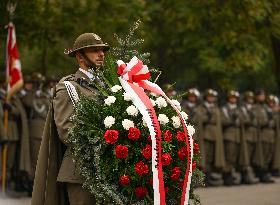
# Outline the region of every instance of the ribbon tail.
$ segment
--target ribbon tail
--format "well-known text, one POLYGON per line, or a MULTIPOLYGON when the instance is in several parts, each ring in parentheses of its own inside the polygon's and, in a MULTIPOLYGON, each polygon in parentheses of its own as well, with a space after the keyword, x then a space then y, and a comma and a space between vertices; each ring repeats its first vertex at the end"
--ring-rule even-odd
POLYGON ((154 205, 165 205, 165 195, 163 175, 161 156, 162 149, 161 148, 161 134, 160 127, 155 111, 151 102, 149 98, 141 87, 122 79, 122 77, 119 77, 120 82, 124 90, 132 95, 132 101, 134 105, 138 108, 148 126, 152 141, 152 166, 153 178, 154 200, 154 205))
POLYGON ((178 115, 180 119, 181 123, 183 127, 186 138, 186 142, 188 153, 188 159, 185 177, 184 179, 184 183, 182 195, 181 200, 181 205, 188 205, 190 188, 191 183, 192 171, 193 148, 193 140, 192 135, 189 135, 187 129, 187 125, 179 110, 178 109, 166 95, 158 85, 147 80, 138 83, 141 87, 164 97, 170 105, 171 105, 178 115))

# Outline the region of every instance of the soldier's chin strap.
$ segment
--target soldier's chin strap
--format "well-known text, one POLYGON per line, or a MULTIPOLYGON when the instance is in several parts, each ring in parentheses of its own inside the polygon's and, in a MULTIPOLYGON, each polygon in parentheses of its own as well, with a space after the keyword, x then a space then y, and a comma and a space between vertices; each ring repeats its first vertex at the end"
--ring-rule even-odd
POLYGON ((82 49, 79 53, 80 53, 82 57, 85 61, 85 63, 88 68, 93 70, 94 72, 97 68, 97 67, 94 62, 91 61, 82 49))

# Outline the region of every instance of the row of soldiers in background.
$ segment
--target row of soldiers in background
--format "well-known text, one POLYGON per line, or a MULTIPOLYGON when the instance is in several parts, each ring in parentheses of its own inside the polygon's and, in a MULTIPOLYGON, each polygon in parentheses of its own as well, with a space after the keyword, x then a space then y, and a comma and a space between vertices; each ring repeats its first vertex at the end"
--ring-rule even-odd
MULTIPOLYGON (((195 139, 200 144, 201 158, 200 166, 206 172, 206 185, 210 186, 229 185, 237 185, 241 183, 250 184, 254 184, 259 182, 268 183, 273 182, 271 175, 279 176, 280 166, 280 123, 279 102, 277 97, 273 95, 266 96, 264 91, 260 90, 255 93, 249 91, 244 93, 242 103, 240 101, 240 96, 238 92, 234 90, 228 91, 226 102, 222 107, 217 104, 218 95, 217 91, 210 89, 206 90, 202 97, 197 89, 191 88, 183 98, 182 107, 189 115, 189 119, 196 129, 195 139)), ((169 92, 170 96, 174 91, 170 90, 169 92)))
POLYGON ((26 192, 31 196, 38 153, 40 148, 41 138, 47 113, 48 112, 49 100, 51 96, 51 89, 56 83, 58 79, 52 78, 47 80, 39 73, 32 73, 34 74, 25 76, 23 88, 18 93, 14 95, 8 103, 5 102, 6 90, 5 75, 0 75, 0 97, 1 101, 0 108, 0 114, 1 118, 0 123, 0 141, 1 151, 0 176, 3 176, 2 170, 3 166, 3 147, 7 145, 7 163, 6 167, 7 183, 7 192, 14 194, 20 192, 26 192), (8 125, 7 132, 5 131, 3 121, 5 111, 8 111, 8 125))

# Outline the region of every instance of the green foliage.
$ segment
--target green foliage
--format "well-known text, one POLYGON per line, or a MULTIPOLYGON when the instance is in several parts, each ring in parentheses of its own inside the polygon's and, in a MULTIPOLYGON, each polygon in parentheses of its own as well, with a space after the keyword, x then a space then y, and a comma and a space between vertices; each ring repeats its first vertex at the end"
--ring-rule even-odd
MULTIPOLYGON (((74 72, 77 66, 74 59, 70 59, 62 53, 64 49, 72 46, 74 39, 83 32, 96 32, 114 48, 115 40, 113 34, 117 33, 119 37, 123 37, 131 24, 137 19, 141 19, 143 23, 141 29, 136 33, 145 40, 143 49, 151 54, 151 62, 159 68, 164 71, 160 83, 177 81, 177 86, 184 89, 188 86, 196 85, 202 89, 211 86, 220 89, 226 89, 230 87, 235 87, 243 89, 253 89, 260 86, 275 92, 280 86, 280 68, 275 47, 280 46, 280 5, 279 0, 230 0, 226 1, 214 0, 201 0, 197 1, 175 0, 168 1, 164 0, 155 1, 139 0, 132 1, 118 0, 97 1, 85 0, 73 0, 69 1, 63 0, 20 0, 18 4, 13 20, 16 26, 18 42, 24 72, 40 71, 48 75, 63 75, 74 72), (252 78, 259 79, 259 81, 248 83, 248 72, 252 78), (264 74, 265 78, 261 78, 264 74)), ((0 25, 2 26, 8 23, 9 18, 5 8, 8 0, 2 0, 0 4, 0 25)), ((4 59, 5 44, 2 43, 0 54, 0 60, 3 65, 4 59)), ((1 42, 6 42, 6 30, 2 29, 0 36, 1 42)), ((132 49, 130 53, 140 49, 141 45, 137 45, 137 49, 132 49)), ((124 46, 129 46, 128 42, 124 41, 124 46)))

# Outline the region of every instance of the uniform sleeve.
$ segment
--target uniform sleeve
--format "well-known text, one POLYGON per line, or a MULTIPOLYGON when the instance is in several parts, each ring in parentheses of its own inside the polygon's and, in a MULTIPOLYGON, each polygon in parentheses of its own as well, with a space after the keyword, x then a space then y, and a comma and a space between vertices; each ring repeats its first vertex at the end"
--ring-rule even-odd
POLYGON ((58 83, 56 90, 56 95, 53 100, 54 114, 54 118, 60 140, 65 144, 67 144, 66 140, 68 137, 68 131, 73 125, 73 123, 69 120, 72 115, 74 111, 73 109, 73 105, 63 82, 62 83, 58 83))

